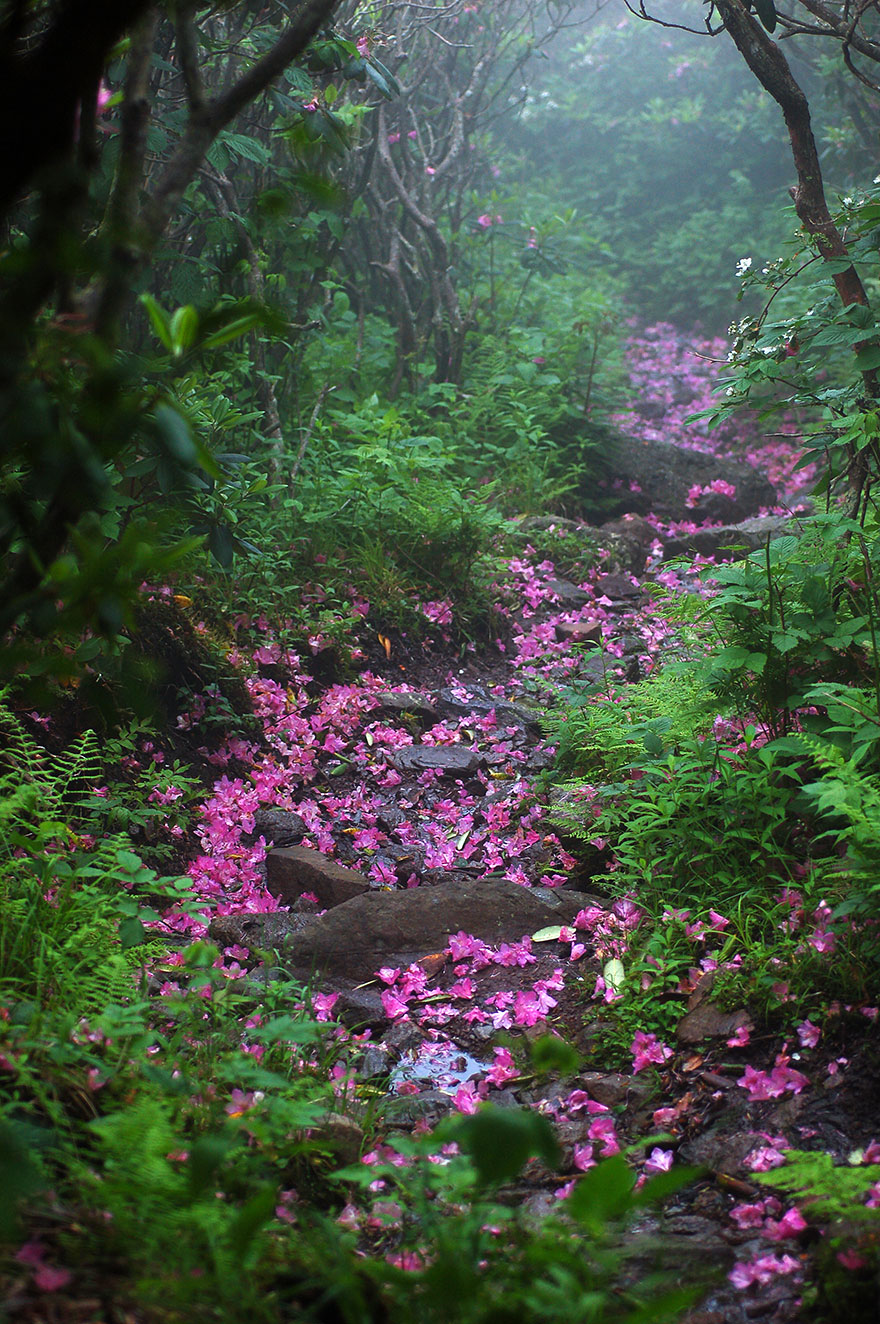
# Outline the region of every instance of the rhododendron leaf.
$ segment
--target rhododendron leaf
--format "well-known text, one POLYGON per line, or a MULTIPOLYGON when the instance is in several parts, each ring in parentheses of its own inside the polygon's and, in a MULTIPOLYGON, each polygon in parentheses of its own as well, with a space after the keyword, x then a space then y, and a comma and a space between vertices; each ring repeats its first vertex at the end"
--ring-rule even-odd
POLYGON ((634 1194, 633 1203, 640 1207, 659 1202, 699 1177, 704 1170, 697 1167, 674 1167, 666 1171, 660 1172, 653 1176, 634 1194))
POLYGON ((777 25, 777 16, 773 0, 754 0, 754 8, 762 24, 768 32, 772 33, 775 29, 777 25))
POLYGON ((531 935, 531 941, 540 943, 560 940, 564 926, 556 925, 552 925, 541 929, 531 935))
POLYGON ((559 1161, 559 1151, 552 1127, 547 1119, 531 1111, 484 1105, 474 1114, 455 1119, 442 1127, 443 1138, 453 1140, 469 1155, 482 1184, 496 1184, 515 1178, 530 1157, 538 1156, 550 1167, 556 1168, 559 1161))
POLYGON ((632 1205, 635 1175, 621 1153, 605 1159, 580 1178, 565 1203, 565 1211, 593 1232, 601 1232, 606 1222, 622 1214, 632 1205))
POLYGON ((556 1071, 563 1075, 574 1074, 580 1066, 580 1058, 574 1047, 566 1041, 554 1035, 547 1034, 542 1036, 531 1044, 529 1050, 533 1069, 539 1073, 556 1071))

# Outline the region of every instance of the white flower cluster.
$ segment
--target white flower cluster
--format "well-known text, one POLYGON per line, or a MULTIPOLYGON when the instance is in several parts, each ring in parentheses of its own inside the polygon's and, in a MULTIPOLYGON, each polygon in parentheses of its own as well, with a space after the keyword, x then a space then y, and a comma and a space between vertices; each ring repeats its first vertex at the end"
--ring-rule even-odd
POLYGON ((736 266, 736 274, 741 277, 752 267, 753 260, 750 256, 739 260, 736 266))

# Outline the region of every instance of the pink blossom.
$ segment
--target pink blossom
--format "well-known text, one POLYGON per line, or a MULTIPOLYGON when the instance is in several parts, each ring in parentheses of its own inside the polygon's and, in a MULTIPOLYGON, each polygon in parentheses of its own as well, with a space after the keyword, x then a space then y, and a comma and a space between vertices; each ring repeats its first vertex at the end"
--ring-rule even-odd
POLYGON ((363 58, 367 58, 370 53, 370 41, 366 34, 362 34, 357 39, 356 44, 356 48, 358 52, 363 58))
POLYGON ((664 1043, 658 1040, 656 1034, 637 1031, 630 1049, 633 1056, 633 1072, 637 1073, 649 1065, 661 1065, 673 1056, 672 1050, 664 1043))
POLYGON ((674 1156, 672 1151, 655 1147, 650 1153, 645 1161, 644 1168, 645 1173, 649 1175, 656 1175, 670 1170, 673 1164, 674 1156))
POLYGON ((619 1152, 620 1146, 617 1139, 614 1119, 610 1116, 600 1116, 590 1123, 588 1131, 588 1139, 601 1143, 600 1157, 607 1157, 619 1152))
POLYGON ((465 1081, 458 1089, 453 1096, 453 1103, 461 1113, 470 1115, 476 1113, 480 1101, 476 1086, 473 1081, 465 1081))
POLYGON ((793 1273, 800 1269, 800 1263, 790 1255, 777 1256, 770 1254, 765 1254, 748 1263, 738 1263, 728 1275, 729 1280, 738 1288, 745 1289, 754 1284, 765 1284, 771 1281, 775 1276, 793 1273))
POLYGON ((494 1057, 493 1065, 487 1073, 486 1078, 492 1084, 500 1087, 509 1080, 518 1077, 519 1073, 510 1051, 503 1047, 493 1049, 494 1057))
POLYGON ((390 1019, 394 1020, 406 1014, 408 1010, 408 1003, 390 990, 385 990, 381 995, 381 1000, 386 1013, 390 1019))
POLYGON ((751 1204, 746 1203, 735 1206, 730 1212, 731 1220, 741 1229, 750 1229, 762 1227, 764 1223, 766 1200, 751 1204))
POLYGON ((595 1166, 596 1161, 593 1155, 593 1150, 592 1145, 586 1144, 576 1144, 573 1149, 573 1163, 576 1168, 581 1171, 586 1171, 595 1166))
POLYGON ((772 1071, 768 1073, 748 1065, 737 1084, 748 1091, 749 1099, 755 1101, 777 1098, 788 1092, 799 1094, 810 1081, 805 1075, 788 1066, 783 1054, 780 1054, 772 1071))
POLYGON ((782 1240, 796 1235, 806 1229, 807 1223, 797 1208, 790 1208, 780 1220, 767 1219, 764 1228, 764 1235, 770 1239, 776 1241, 782 1240))
POLYGON ((68 1286, 72 1280, 72 1274, 68 1269, 53 1267, 43 1264, 36 1269, 33 1280, 36 1287, 42 1292, 55 1292, 68 1286))
POLYGON ((865 1267, 867 1262, 866 1259, 853 1248, 847 1248, 837 1252, 836 1257, 839 1263, 845 1268, 852 1271, 856 1271, 865 1267))
POLYGON ((751 1151, 744 1161, 744 1165, 752 1171, 767 1171, 783 1165, 786 1161, 784 1153, 774 1146, 763 1146, 751 1151))
POLYGON ((329 1021, 332 1017, 332 1009, 340 995, 337 993, 329 994, 315 993, 311 995, 312 1007, 318 1021, 323 1022, 329 1021))
POLYGON ((797 1026, 797 1032, 800 1044, 806 1048, 814 1048, 817 1044, 821 1036, 821 1032, 820 1028, 814 1025, 807 1019, 797 1026))

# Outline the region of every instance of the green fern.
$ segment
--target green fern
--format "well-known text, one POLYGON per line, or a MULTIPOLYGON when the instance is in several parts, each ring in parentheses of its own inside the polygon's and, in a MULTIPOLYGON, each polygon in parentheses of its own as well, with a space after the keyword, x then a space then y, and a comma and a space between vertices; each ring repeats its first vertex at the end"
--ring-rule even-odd
POLYGON ((840 1219, 874 1221, 880 1220, 880 1209, 866 1207, 865 1200, 869 1188, 880 1180, 880 1165, 836 1165, 830 1153, 791 1150, 786 1153, 786 1167, 755 1175, 756 1179, 764 1185, 796 1196, 809 1216, 822 1223, 840 1219))
POLYGON ((627 690, 616 700, 598 699, 563 690, 561 706, 544 712, 543 721, 549 737, 557 747, 556 766, 562 772, 575 772, 614 781, 626 768, 665 757, 679 746, 710 732, 714 706, 708 694, 700 691, 689 671, 671 665, 627 690))
POLYGON ((92 730, 85 732, 60 754, 53 754, 43 748, 25 729, 16 715, 4 701, 9 691, 0 689, 0 735, 4 748, 2 759, 9 769, 9 776, 18 782, 22 788, 33 788, 39 798, 38 810, 41 814, 60 817, 82 784, 93 784, 101 779, 102 761, 97 738, 92 730))

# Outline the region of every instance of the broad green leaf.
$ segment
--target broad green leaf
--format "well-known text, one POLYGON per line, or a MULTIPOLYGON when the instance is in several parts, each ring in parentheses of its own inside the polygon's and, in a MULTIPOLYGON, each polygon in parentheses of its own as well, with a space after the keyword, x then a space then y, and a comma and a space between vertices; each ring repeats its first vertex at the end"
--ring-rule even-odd
POLYGON ((622 1154, 617 1154, 599 1163, 579 1180, 563 1205, 565 1211, 593 1232, 600 1234, 611 1219, 619 1217, 632 1206, 635 1176, 622 1154))
POLYGON ((242 134, 232 133, 226 133, 223 139, 224 144, 235 154, 259 165, 267 165, 272 156, 266 146, 258 140, 242 134))
POLYGON ((228 526, 215 524, 211 528, 208 540, 209 549, 217 562, 222 568, 227 568, 232 564, 234 553, 234 537, 228 526))
POLYGON ((167 350, 172 351, 173 344, 168 317, 151 294, 144 292, 140 297, 140 302, 146 310, 155 334, 167 350))
POLYGON ((202 342, 202 347, 210 349, 219 347, 254 329, 261 322, 262 318, 260 312, 254 312, 238 318, 229 323, 224 327, 208 335, 202 342))
POLYGON ((171 317, 169 328, 172 344, 172 352, 178 357, 191 347, 195 340, 198 330, 199 317, 194 305, 189 304, 177 309, 171 317))
POLYGON ((876 345, 871 345, 857 352, 855 358, 856 364, 860 371, 868 371, 880 366, 880 346, 876 345))
POLYGON ((155 411, 154 420, 159 437, 169 455, 175 460, 184 465, 192 465, 198 461, 199 453, 193 439, 189 423, 176 409, 166 404, 160 404, 155 411))
POLYGON ((121 921, 118 928, 118 934, 122 950, 125 951, 140 945, 148 939, 148 933, 140 919, 136 917, 129 917, 121 921))
POLYGON ((559 1161, 559 1149, 551 1126, 547 1119, 526 1109, 506 1109, 490 1104, 482 1107, 473 1115, 455 1119, 442 1127, 443 1135, 455 1140, 463 1151, 471 1158, 481 1183, 496 1184, 515 1178, 529 1158, 537 1156, 554 1169, 559 1161))

